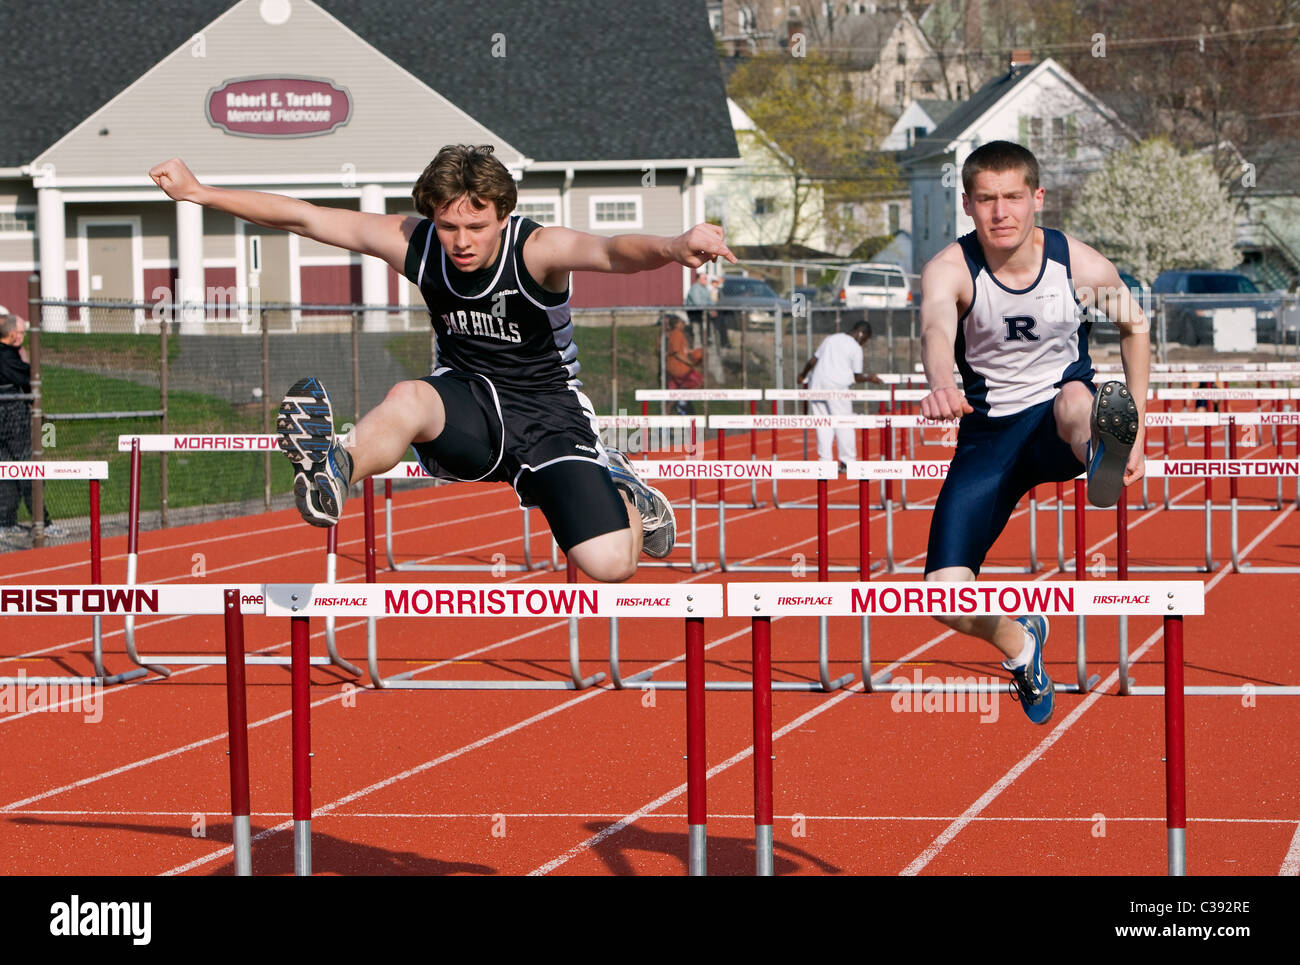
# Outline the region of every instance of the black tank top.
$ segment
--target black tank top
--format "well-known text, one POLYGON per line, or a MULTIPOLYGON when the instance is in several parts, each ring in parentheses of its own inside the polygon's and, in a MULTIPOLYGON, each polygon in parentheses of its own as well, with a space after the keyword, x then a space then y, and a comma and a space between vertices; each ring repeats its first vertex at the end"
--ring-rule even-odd
POLYGON ((523 389, 579 387, 577 353, 569 307, 570 292, 549 293, 527 273, 522 254, 525 241, 541 225, 513 214, 502 233, 498 256, 492 265, 474 273, 463 273, 449 263, 429 219, 423 220, 412 235, 405 263, 405 276, 420 288, 437 336, 438 366, 480 374, 505 387, 523 389))

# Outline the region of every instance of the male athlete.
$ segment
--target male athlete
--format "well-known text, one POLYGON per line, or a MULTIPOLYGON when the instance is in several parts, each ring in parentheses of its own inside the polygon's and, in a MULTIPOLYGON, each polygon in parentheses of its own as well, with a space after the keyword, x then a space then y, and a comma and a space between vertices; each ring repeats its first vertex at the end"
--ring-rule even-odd
POLYGON ((644 235, 598 236, 511 216, 517 197, 513 178, 488 147, 450 146, 442 148, 417 181, 411 196, 422 218, 364 213, 320 206, 278 195, 202 185, 178 158, 154 167, 149 175, 172 199, 192 201, 250 221, 379 258, 421 288, 437 335, 438 366, 430 377, 400 383, 358 425, 348 448, 335 441, 329 399, 317 379, 302 379, 291 388, 279 412, 280 445, 297 467, 294 485, 297 506, 306 521, 322 527, 336 524, 349 485, 394 466, 411 446, 427 471, 440 478, 510 482, 524 504, 541 508, 561 549, 591 578, 612 583, 632 576, 640 553, 666 557, 675 539, 675 521, 666 498, 637 479, 624 455, 602 447, 595 431, 592 404, 579 390, 577 352, 569 310, 569 273, 576 270, 633 273, 675 262, 694 269, 721 256, 735 262, 719 227, 703 224, 673 238, 644 235))
MULTIPOLYGON (((1020 498, 1037 484, 1071 479, 1088 468, 1088 499, 1097 506, 1113 506, 1126 486, 1144 475, 1144 414, 1149 375, 1148 323, 1112 264, 1092 248, 1060 232, 1034 226, 1044 198, 1036 157, 1018 144, 994 140, 972 151, 963 167, 963 209, 974 220, 975 230, 944 248, 922 271, 922 356, 931 391, 922 401, 923 416, 940 419, 961 418, 956 451, 934 509, 927 553, 926 580, 972 581, 1020 498), (1127 383, 1113 381, 1094 388, 1084 309, 1103 311, 1121 329, 1121 356, 1127 383), (964 386, 956 387, 954 363, 964 386)), ((1048 627, 1045 617, 939 617, 947 627, 990 641, 1003 655, 1024 711, 1034 723, 1047 724, 1054 707, 1054 687, 1042 663, 1048 627)))

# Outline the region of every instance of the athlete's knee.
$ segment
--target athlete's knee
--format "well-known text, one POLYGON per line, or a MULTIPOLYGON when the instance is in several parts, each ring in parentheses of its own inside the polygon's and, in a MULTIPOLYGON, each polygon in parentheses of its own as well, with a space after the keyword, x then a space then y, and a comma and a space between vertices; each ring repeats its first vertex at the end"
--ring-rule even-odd
MULTIPOLYGON (((975 580, 975 574, 972 569, 962 566, 949 566, 926 572, 925 577, 925 582, 966 582, 975 580)), ((933 618, 946 628, 968 633, 969 617, 942 615, 937 615, 933 618)))
POLYGON ((631 529, 606 534, 587 540, 571 549, 569 555, 577 566, 589 577, 600 582, 615 583, 625 581, 635 574, 638 563, 634 538, 631 529))
POLYGON ((429 441, 437 436, 445 425, 445 413, 440 394, 423 380, 410 380, 397 383, 390 389, 381 405, 390 417, 399 420, 409 428, 413 441, 422 442, 429 441))

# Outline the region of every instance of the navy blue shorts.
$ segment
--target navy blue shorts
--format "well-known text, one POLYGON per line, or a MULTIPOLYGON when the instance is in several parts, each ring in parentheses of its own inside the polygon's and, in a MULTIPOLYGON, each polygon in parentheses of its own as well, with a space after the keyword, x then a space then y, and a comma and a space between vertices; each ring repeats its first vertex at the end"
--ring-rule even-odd
POLYGON ((986 556, 1022 497, 1038 484, 1070 480, 1085 470, 1067 443, 1058 436, 1052 399, 1010 416, 994 418, 976 412, 964 416, 959 427, 956 452, 935 505, 930 529, 925 572, 961 565, 978 574, 986 556))

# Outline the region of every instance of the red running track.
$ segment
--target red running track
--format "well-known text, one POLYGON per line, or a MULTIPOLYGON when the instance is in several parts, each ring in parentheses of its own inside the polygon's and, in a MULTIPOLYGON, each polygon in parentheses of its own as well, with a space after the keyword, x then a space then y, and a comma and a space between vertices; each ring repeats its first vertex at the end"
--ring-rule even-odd
MULTIPOLYGON (((1052 725, 1034 728, 1005 694, 984 707, 935 709, 890 694, 777 692, 773 697, 777 874, 1161 874, 1165 873, 1163 723, 1159 697, 1117 697, 1115 620, 1089 624, 1089 670, 1102 675, 1102 687, 1088 695, 1060 694, 1052 725)), ((315 872, 329 874, 681 874, 686 861, 685 696, 681 691, 488 692, 356 690, 338 670, 316 667, 311 677, 315 872)), ((178 666, 170 680, 152 678, 105 689, 93 714, 72 708, 0 711, 0 874, 227 874, 232 872, 224 669, 178 666)), ((1295 576, 1229 573, 1226 513, 1214 522, 1218 565, 1205 579, 1208 614, 1186 623, 1187 683, 1242 687, 1240 696, 1188 697, 1188 874, 1273 875, 1300 869, 1300 805, 1292 776, 1300 769, 1300 724, 1293 697, 1252 695, 1247 685, 1300 684, 1291 644, 1300 614, 1295 576)), ((141 539, 140 579, 155 582, 215 581, 274 582, 324 580, 323 538, 289 511, 145 534, 141 539)), ((567 675, 566 628, 558 622, 493 620, 381 624, 381 670, 442 677, 560 679, 567 675)), ((394 517, 400 546, 427 559, 492 560, 492 553, 520 557, 518 512, 506 488, 465 485, 403 493, 394 517)), ((254 873, 291 873, 289 675, 285 667, 248 667, 254 873)), ((751 874, 754 866, 750 695, 712 691, 708 696, 709 873, 751 874)), ((920 617, 873 622, 874 667, 900 675, 1005 677, 991 648, 920 617)), ((5 618, 0 673, 87 673, 90 647, 88 618, 5 618)), ((728 511, 728 558, 806 565, 815 574, 815 512, 764 508, 728 511)), ((1202 561, 1200 513, 1131 510, 1132 561, 1202 561)), ((1280 512, 1243 512, 1241 544, 1248 561, 1300 564, 1300 525, 1291 502, 1280 512)), ((682 643, 677 625, 621 623, 624 674, 655 666, 659 679, 682 679, 682 643)), ((138 643, 148 653, 221 652, 222 620, 212 617, 140 619, 138 643)), ((74 545, 0 556, 4 583, 86 582, 86 547, 74 545)), ((816 679, 816 622, 794 618, 773 622, 775 678, 816 679)), ((725 618, 705 624, 710 679, 744 679, 749 671, 748 622, 725 618)), ((1157 618, 1130 620, 1131 674, 1141 685, 1163 679, 1157 618)), ((353 500, 340 530, 340 581, 362 580, 360 500, 353 500)), ((929 513, 916 507, 895 517, 898 562, 921 562, 929 513)), ((288 654, 288 623, 253 617, 246 622, 247 650, 288 654)), ((858 670, 857 620, 831 622, 832 670, 839 674, 858 670)), ((1057 681, 1074 679, 1073 621, 1055 621, 1047 655, 1057 681)), ((856 563, 856 512, 830 513, 832 561, 856 563)), ((1024 510, 1010 524, 989 562, 1022 563, 1028 553, 1024 510)), ((1115 554, 1113 514, 1089 513, 1087 559, 1115 554)), ((584 673, 605 669, 606 630, 595 621, 583 629, 584 673)), ((1029 578, 1054 578, 1055 517, 1041 514, 1037 556, 1049 567, 1029 578)), ((124 539, 105 540, 104 580, 125 581, 124 539)), ((364 627, 343 623, 337 636, 345 658, 364 659, 364 627)), ((123 670, 121 621, 104 621, 109 670, 123 670)), ((637 581, 720 580, 719 574, 642 569, 637 581)), ((1172 481, 1177 505, 1201 501, 1200 482, 1172 481)), ((1271 482, 1242 484, 1243 502, 1257 505, 1272 497, 1271 482)), ((716 524, 706 511, 699 536, 704 559, 716 549, 716 524)), ((813 502, 812 484, 783 484, 783 499, 813 502)), ((912 507, 931 501, 938 484, 911 485, 912 507)), ((832 501, 856 500, 857 483, 836 482, 832 501)), ((563 574, 508 575, 511 581, 556 582, 563 574)), ((323 653, 322 627, 313 625, 313 653, 323 653)), ((878 556, 882 514, 875 509, 873 535, 878 556)), ((532 549, 544 557, 550 544, 542 531, 532 549)), ((745 499, 748 485, 732 484, 730 499, 745 499)), ((667 484, 670 497, 684 498, 686 484, 667 484)), ((937 446, 916 457, 944 458, 937 446)))

